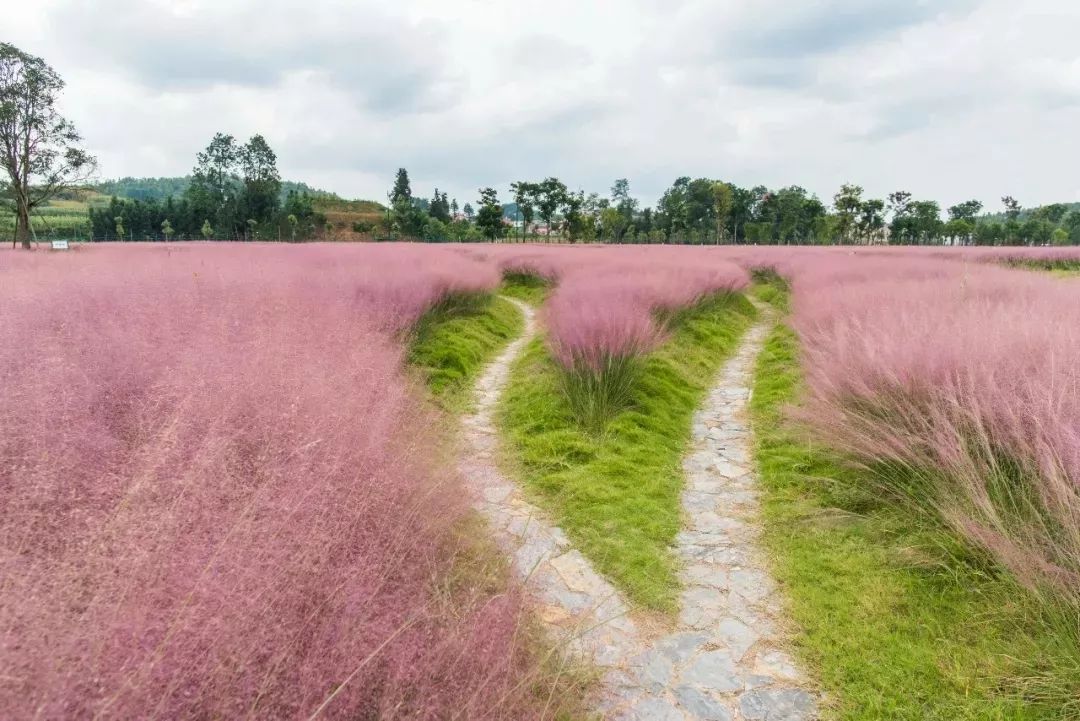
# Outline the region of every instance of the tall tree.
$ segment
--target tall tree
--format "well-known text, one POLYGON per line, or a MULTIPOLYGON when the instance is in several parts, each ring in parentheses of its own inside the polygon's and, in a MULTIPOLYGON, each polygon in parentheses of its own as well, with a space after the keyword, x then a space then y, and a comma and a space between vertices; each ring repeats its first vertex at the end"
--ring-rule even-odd
POLYGON ((932 243, 940 239, 944 225, 940 217, 940 205, 935 201, 912 201, 909 207, 912 222, 911 227, 913 241, 920 244, 932 243))
POLYGON ((907 191, 898 190, 891 193, 887 196, 887 206, 892 216, 889 226, 889 239, 891 243, 903 243, 911 239, 910 205, 913 195, 907 191))
POLYGON ((716 222, 717 244, 723 241, 728 221, 732 211, 734 201, 732 187, 730 184, 723 182, 717 182, 713 184, 714 206, 714 210, 716 218, 716 222))
POLYGON ((869 244, 885 225, 883 212, 885 208, 885 201, 878 199, 868 199, 860 204, 857 224, 859 235, 863 242, 869 244))
POLYGON ((450 210, 450 206, 446 193, 441 193, 436 187, 434 196, 429 205, 428 213, 430 217, 435 219, 442 223, 449 223, 451 219, 450 210))
POLYGON ((502 207, 498 200, 496 191, 492 188, 488 187, 480 190, 479 210, 477 216, 477 226, 486 238, 494 240, 502 236, 504 229, 502 207))
POLYGON ((247 217, 260 223, 270 222, 279 209, 281 192, 281 179, 276 163, 276 155, 262 135, 255 135, 242 147, 238 150, 238 160, 244 183, 244 203, 247 217))
POLYGON ((199 216, 212 220, 221 238, 231 238, 236 230, 240 216, 241 196, 243 187, 237 175, 237 168, 241 151, 232 135, 216 133, 206 148, 197 155, 197 160, 186 195, 199 216))
POLYGON ((563 193, 563 215, 566 234, 570 242, 575 242, 582 237, 585 229, 585 217, 582 212, 585 201, 584 191, 571 192, 563 193))
POLYGON ((845 183, 834 197, 834 208, 838 217, 837 230, 840 236, 841 243, 850 240, 856 228, 856 224, 862 205, 862 199, 863 187, 845 183))
POLYGON ((405 168, 399 168, 397 172, 390 198, 391 204, 396 204, 402 201, 411 201, 412 195, 408 173, 405 168))
POLYGON ((549 177, 537 184, 536 191, 536 200, 538 215, 544 221, 550 235, 552 220, 558 209, 563 203, 567 193, 567 188, 558 178, 549 177))
POLYGON ((0 159, 10 179, 9 193, 13 196, 16 218, 15 242, 29 249, 31 237, 30 216, 33 210, 65 189, 84 183, 96 169, 96 160, 80 147, 81 137, 72 124, 60 115, 55 106, 58 97, 64 86, 63 80, 43 59, 23 52, 8 43, 0 43, 0 159))
POLYGON ((526 234, 528 226, 533 222, 535 211, 534 205, 538 189, 536 184, 524 181, 518 181, 511 184, 511 191, 514 201, 521 216, 522 224, 522 229, 521 236, 523 241, 526 234))

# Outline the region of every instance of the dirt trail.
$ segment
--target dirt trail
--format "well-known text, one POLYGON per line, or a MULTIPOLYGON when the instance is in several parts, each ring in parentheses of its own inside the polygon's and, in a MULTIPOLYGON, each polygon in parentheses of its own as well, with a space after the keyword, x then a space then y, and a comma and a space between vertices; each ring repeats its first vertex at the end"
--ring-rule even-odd
POLYGON ((592 661, 603 670, 598 708, 609 718, 657 721, 799 721, 815 718, 815 700, 806 690, 803 675, 782 648, 780 609, 776 591, 759 548, 757 477, 753 468, 747 412, 755 361, 771 324, 768 316, 748 331, 735 355, 724 366, 701 409, 694 415, 692 449, 684 460, 685 486, 682 498, 685 522, 674 550, 683 563, 681 605, 676 627, 657 634, 636 623, 622 594, 602 577, 543 512, 526 501, 517 485, 501 473, 495 460, 499 444, 493 416, 512 363, 537 330, 533 309, 513 300, 525 316, 526 330, 491 363, 477 383, 474 412, 463 419, 465 454, 459 466, 475 495, 477 505, 495 531, 495 537, 536 599, 541 620, 570 653, 592 661))

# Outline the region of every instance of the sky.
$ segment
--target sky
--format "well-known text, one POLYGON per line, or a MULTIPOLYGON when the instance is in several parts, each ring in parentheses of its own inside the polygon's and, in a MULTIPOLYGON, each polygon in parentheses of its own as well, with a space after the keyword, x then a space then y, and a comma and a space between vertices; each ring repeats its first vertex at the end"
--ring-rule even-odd
POLYGON ((475 201, 481 186, 495 186, 505 201, 509 182, 558 176, 571 188, 607 194, 614 178, 627 177, 633 194, 650 206, 678 176, 707 177, 749 186, 800 185, 828 202, 843 182, 859 183, 872 198, 902 189, 945 206, 973 197, 997 211, 1002 194, 1014 195, 1025 206, 1080 199, 1080 6, 1076 0, 568 0, 304 0, 23 0, 5 10, 3 40, 46 59, 68 82, 60 105, 100 162, 100 177, 184 175, 192 170, 195 154, 219 131, 244 139, 261 132, 278 154, 281 175, 352 198, 384 199, 398 167, 408 168, 415 194, 428 197, 436 186, 462 201, 475 201))

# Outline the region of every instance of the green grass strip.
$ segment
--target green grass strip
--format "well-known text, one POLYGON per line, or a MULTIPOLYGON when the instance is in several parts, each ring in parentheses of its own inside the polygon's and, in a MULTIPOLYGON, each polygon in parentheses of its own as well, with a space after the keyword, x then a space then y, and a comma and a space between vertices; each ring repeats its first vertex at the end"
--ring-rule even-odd
POLYGON ((500 291, 502 295, 518 299, 531 305, 538 306, 542 304, 551 288, 551 283, 544 278, 530 273, 504 273, 504 281, 500 291))
POLYGON ((689 441, 693 413, 704 397, 721 366, 755 316, 755 309, 741 294, 714 298, 675 317, 671 339, 645 359, 642 373, 634 385, 630 407, 611 420, 602 434, 594 434, 580 428, 562 391, 560 375, 542 338, 531 343, 513 368, 510 383, 501 401, 499 420, 509 460, 537 504, 549 511, 574 544, 640 607, 672 613, 678 592, 677 568, 670 550, 681 524, 682 457, 689 441))
POLYGON ((475 294, 467 296, 455 296, 427 313, 415 327, 409 350, 409 364, 419 372, 438 403, 447 410, 461 412, 467 407, 473 386, 482 369, 497 353, 524 330, 522 313, 510 301, 492 294, 475 294))
MULTIPOLYGON (((758 362, 751 410, 764 492, 765 543, 774 559, 773 570, 786 592, 790 614, 802 632, 796 635, 797 648, 830 699, 827 717, 847 720, 978 721, 1080 718, 1080 652, 1071 631, 1077 621, 1022 592, 1004 575, 961 560, 957 541, 942 529, 873 495, 858 473, 784 420, 783 409, 799 400, 802 384, 796 335, 782 323, 773 331, 758 362)), ((785 294, 774 289, 765 293, 783 307, 785 294)))

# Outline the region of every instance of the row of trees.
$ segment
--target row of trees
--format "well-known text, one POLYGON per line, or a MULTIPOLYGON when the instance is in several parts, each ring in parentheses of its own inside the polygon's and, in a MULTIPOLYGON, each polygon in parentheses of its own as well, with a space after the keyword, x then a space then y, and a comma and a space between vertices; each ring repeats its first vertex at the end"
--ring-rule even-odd
MULTIPOLYGON (((1059 203, 1024 211, 1013 197, 1002 197, 1003 211, 997 215, 984 214, 981 201, 970 200, 945 208, 945 219, 938 201, 917 199, 908 191, 895 191, 883 199, 864 197, 863 187, 845 183, 828 205, 799 185, 772 190, 764 186, 746 188, 716 179, 680 177, 661 196, 655 208, 643 207, 631 194, 628 179, 616 179, 607 197, 570 190, 563 181, 551 176, 541 181, 517 181, 509 186, 514 203, 506 206, 513 230, 506 221, 500 229, 489 216, 475 218, 467 204, 465 214, 457 213, 457 200, 449 201, 437 189, 431 202, 412 198, 406 170, 400 169, 391 195, 391 229, 408 236, 432 240, 466 240, 507 236, 519 239, 538 236, 557 237, 569 241, 701 243, 807 244, 916 244, 983 245, 1080 244, 1080 209, 1059 203)), ((495 190, 483 189, 480 207, 497 205, 495 190)))
POLYGON ((314 208, 311 195, 290 190, 282 202, 282 184, 276 163, 276 155, 261 135, 255 135, 246 144, 240 145, 233 136, 217 133, 203 152, 199 153, 190 181, 179 199, 168 197, 163 202, 153 197, 146 201, 113 198, 107 207, 90 210, 91 237, 95 240, 159 240, 212 238, 234 240, 295 240, 310 237, 322 231, 326 221, 314 208))
MULTIPOLYGON (((557 177, 511 183, 513 219, 518 220, 517 238, 533 235, 558 236, 570 241, 713 243, 806 243, 1015 244, 1080 243, 1080 211, 1058 203, 1025 212, 1013 197, 1003 197, 1003 213, 979 216, 983 205, 974 199, 949 207, 944 220, 938 202, 916 199, 907 191, 894 191, 885 199, 865 198, 861 187, 845 183, 833 198, 831 208, 800 186, 744 188, 721 180, 681 177, 662 195, 655 208, 640 207, 625 179, 616 180, 608 197, 571 189, 557 177)), ((310 197, 297 192, 282 199, 282 184, 274 152, 260 134, 241 145, 232 136, 218 133, 198 159, 182 198, 117 201, 90 214, 95 239, 254 238, 299 239, 320 233, 326 220, 313 209, 310 197)), ((86 183, 96 167, 95 159, 79 147, 81 139, 74 127, 54 107, 64 83, 43 60, 0 42, 0 161, 8 177, 0 196, 15 214, 15 240, 30 247, 32 213, 58 194, 86 183)), ((475 213, 469 202, 462 208, 437 188, 431 201, 413 197, 407 172, 401 168, 389 195, 385 233, 432 240, 494 240, 507 234, 508 224, 494 188, 482 188, 475 213)))

